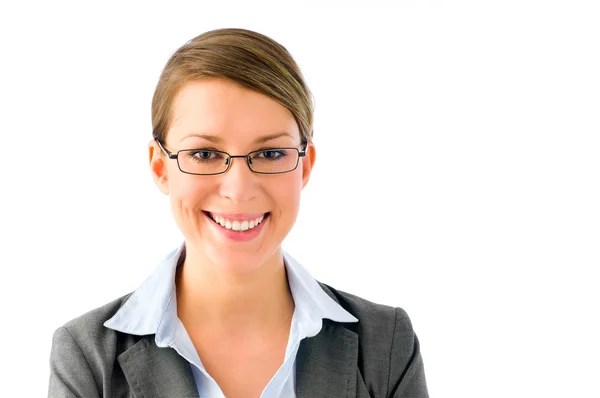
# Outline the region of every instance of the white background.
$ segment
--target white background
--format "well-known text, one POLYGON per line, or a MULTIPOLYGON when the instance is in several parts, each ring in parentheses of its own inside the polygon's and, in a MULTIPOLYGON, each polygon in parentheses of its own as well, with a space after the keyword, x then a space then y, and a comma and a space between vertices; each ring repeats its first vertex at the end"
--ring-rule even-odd
POLYGON ((478 2, 410 1, 393 3, 329 2, 327 6, 250 2, 244 7, 230 2, 218 8, 207 3, 41 2, 3 3, 0 10, 1 233, 2 364, 1 396, 45 396, 48 382, 48 361, 53 331, 67 321, 137 288, 162 257, 182 241, 165 198, 153 185, 147 165, 147 144, 151 137, 150 100, 160 71, 172 52, 190 38, 213 28, 240 27, 259 31, 282 43, 296 58, 316 99, 315 135, 318 157, 312 180, 304 191, 302 212, 284 247, 323 282, 379 303, 405 308, 421 341, 431 397, 599 397, 600 351, 598 268, 600 264, 600 14, 595 2, 540 1, 478 2))

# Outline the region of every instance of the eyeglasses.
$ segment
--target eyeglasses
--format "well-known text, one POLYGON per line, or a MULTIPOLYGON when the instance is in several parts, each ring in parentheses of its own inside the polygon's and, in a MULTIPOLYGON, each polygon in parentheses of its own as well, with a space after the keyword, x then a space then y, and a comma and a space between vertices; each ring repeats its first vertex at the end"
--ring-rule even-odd
POLYGON ((231 159, 236 158, 245 158, 247 164, 251 171, 260 174, 280 174, 290 172, 296 169, 299 162, 299 158, 305 156, 308 144, 301 150, 292 147, 288 148, 267 148, 253 151, 246 155, 231 155, 225 152, 211 149, 190 149, 180 150, 175 153, 169 152, 161 143, 158 139, 154 139, 162 150, 170 159, 176 159, 181 172, 196 175, 214 175, 226 173, 232 164, 231 159))

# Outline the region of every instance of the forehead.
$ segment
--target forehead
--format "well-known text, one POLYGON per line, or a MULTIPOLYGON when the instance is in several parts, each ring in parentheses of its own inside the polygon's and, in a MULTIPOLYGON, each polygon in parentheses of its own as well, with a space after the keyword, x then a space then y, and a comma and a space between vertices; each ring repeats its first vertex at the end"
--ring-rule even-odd
POLYGON ((293 138, 281 138, 290 141, 300 141, 300 135, 297 123, 289 110, 271 98, 226 79, 211 78, 194 81, 185 84, 180 90, 173 101, 171 126, 168 135, 169 141, 176 143, 186 139, 190 136, 205 135, 217 136, 221 142, 241 144, 251 143, 262 137, 282 133, 286 133, 293 138))

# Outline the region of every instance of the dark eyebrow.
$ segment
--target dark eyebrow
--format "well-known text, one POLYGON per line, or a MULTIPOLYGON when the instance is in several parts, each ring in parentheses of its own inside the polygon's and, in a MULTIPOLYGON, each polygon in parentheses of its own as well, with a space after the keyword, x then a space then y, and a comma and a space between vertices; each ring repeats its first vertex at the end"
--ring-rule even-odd
MULTIPOLYGON (((183 137, 181 141, 191 137, 196 137, 201 138, 213 143, 218 144, 223 143, 223 139, 217 136, 208 134, 192 133, 183 137)), ((280 132, 258 138, 253 142, 256 144, 261 144, 278 138, 283 136, 287 136, 293 139, 292 135, 286 132, 280 132)))

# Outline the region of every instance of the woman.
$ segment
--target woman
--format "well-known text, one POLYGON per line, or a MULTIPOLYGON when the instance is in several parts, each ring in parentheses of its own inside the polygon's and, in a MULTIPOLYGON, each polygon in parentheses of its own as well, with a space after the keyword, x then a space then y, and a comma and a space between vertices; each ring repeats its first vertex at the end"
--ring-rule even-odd
POLYGON ((186 240, 162 261, 156 270, 136 291, 71 321, 55 331, 50 362, 49 396, 260 397, 428 397, 418 340, 403 309, 374 304, 315 281, 305 269, 280 248, 283 240, 292 228, 299 210, 301 190, 308 182, 317 155, 312 140, 313 107, 310 94, 297 65, 285 48, 262 34, 240 29, 224 29, 207 32, 188 42, 171 56, 161 76, 152 101, 153 140, 149 143, 149 160, 153 179, 161 192, 169 196, 173 215, 186 240))

